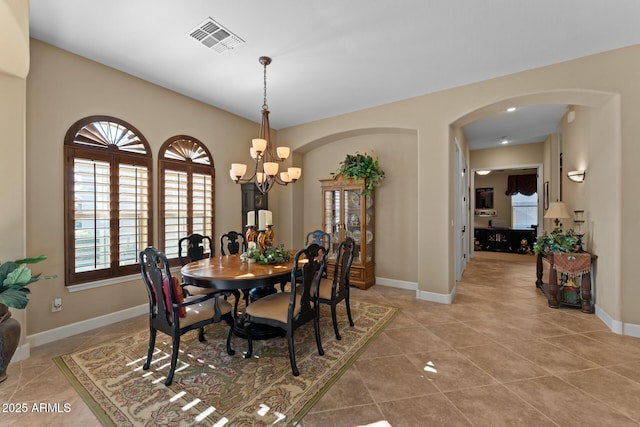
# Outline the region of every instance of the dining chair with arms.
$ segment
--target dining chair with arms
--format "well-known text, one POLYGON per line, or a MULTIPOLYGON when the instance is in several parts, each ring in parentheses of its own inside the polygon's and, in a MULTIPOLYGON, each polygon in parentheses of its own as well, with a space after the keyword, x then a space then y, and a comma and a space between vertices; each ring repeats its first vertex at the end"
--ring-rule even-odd
POLYGON ((148 371, 154 354, 157 331, 163 332, 172 338, 172 351, 169 370, 166 378, 165 385, 169 386, 172 382, 177 363, 181 337, 185 333, 198 329, 198 341, 205 342, 204 331, 204 326, 224 320, 230 325, 226 343, 227 353, 232 356, 235 352, 231 346, 231 325, 233 324, 232 307, 219 293, 191 296, 183 298, 180 286, 175 278, 171 276, 169 264, 165 255, 153 247, 149 247, 139 253, 142 277, 149 297, 149 321, 150 331, 148 353, 143 369, 148 371))
POLYGON ((255 301, 246 308, 244 325, 248 341, 248 350, 244 355, 245 359, 251 357, 253 352, 252 327, 260 325, 267 325, 284 329, 287 337, 289 357, 293 375, 298 377, 299 373, 295 358, 294 337, 294 331, 308 322, 313 321, 317 348, 320 355, 325 354, 322 347, 319 327, 318 304, 313 296, 318 294, 318 287, 321 275, 325 267, 326 255, 326 248, 313 243, 307 247, 298 251, 294 257, 293 269, 291 273, 291 283, 295 283, 296 278, 299 274, 302 279, 301 285, 293 287, 292 292, 281 292, 269 295, 255 301))
POLYGON ((353 261, 356 243, 353 238, 348 237, 340 243, 337 249, 335 266, 332 280, 326 279, 321 280, 318 291, 318 303, 322 303, 330 305, 333 324, 335 335, 337 340, 341 340, 341 336, 338 329, 337 320, 337 304, 344 300, 346 305, 346 311, 350 326, 354 326, 351 313, 349 281, 351 266, 353 261))

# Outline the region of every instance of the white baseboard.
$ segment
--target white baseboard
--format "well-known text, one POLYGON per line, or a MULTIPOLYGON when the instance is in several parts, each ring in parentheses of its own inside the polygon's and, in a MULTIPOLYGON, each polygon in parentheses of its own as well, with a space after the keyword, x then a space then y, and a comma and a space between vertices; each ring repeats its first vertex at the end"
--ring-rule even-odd
POLYGON ((402 289, 416 291, 416 298, 422 300, 446 304, 451 304, 457 288, 457 283, 450 294, 442 294, 423 291, 419 290, 418 285, 416 282, 403 281, 391 279, 376 277, 376 284, 379 285, 402 289))
POLYGON ((26 343, 19 346, 18 347, 15 352, 11 359, 12 362, 16 362, 22 360, 28 359, 30 356, 30 347, 29 343, 26 343))
POLYGON ((114 323, 132 318, 148 312, 149 308, 148 304, 142 304, 142 305, 123 310, 105 315, 60 327, 43 332, 27 336, 27 345, 31 347, 35 347, 91 330, 109 325, 114 323))
POLYGON ((411 290, 417 290, 419 285, 415 282, 403 281, 399 280, 376 277, 376 284, 379 285, 396 288, 400 289, 411 290))
POLYGON ((424 291, 417 290, 416 295, 417 299, 444 304, 452 304, 457 288, 457 283, 449 294, 443 294, 424 291))
POLYGON ((607 312, 596 305, 595 308, 595 315, 599 318, 610 328, 612 332, 623 335, 635 337, 640 337, 640 325, 633 324, 629 323, 625 323, 618 320, 613 319, 607 312))

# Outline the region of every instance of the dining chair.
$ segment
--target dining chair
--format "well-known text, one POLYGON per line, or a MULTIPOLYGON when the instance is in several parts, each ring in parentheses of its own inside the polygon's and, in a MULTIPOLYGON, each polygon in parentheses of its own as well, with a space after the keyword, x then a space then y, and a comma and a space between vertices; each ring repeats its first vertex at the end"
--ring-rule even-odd
POLYGON ((291 277, 291 283, 295 283, 295 279, 300 275, 303 282, 298 286, 293 287, 292 292, 281 292, 269 295, 255 301, 246 308, 244 323, 245 330, 248 341, 248 350, 244 353, 244 358, 251 358, 253 351, 253 343, 252 334, 253 328, 263 324, 284 329, 287 337, 289 357, 293 375, 298 377, 299 373, 295 358, 294 337, 294 331, 308 322, 313 321, 317 348, 320 355, 324 354, 320 334, 317 298, 311 295, 318 295, 318 287, 321 276, 326 264, 326 248, 313 243, 307 247, 298 251, 295 255, 291 277))
POLYGON ((224 320, 230 325, 226 341, 227 353, 232 356, 235 352, 231 346, 232 325, 234 321, 231 304, 224 300, 221 293, 215 293, 193 296, 183 297, 182 292, 177 280, 171 274, 166 256, 153 247, 149 247, 139 253, 142 278, 147 290, 149 301, 149 318, 150 332, 147 358, 143 366, 144 371, 149 369, 155 349, 156 336, 158 331, 162 332, 170 336, 172 340, 172 350, 169 371, 164 385, 169 386, 173 379, 178 357, 181 336, 190 331, 198 329, 198 338, 201 342, 205 341, 204 332, 204 326, 224 320))
POLYGON ((206 258, 210 258, 215 256, 215 249, 211 237, 209 236, 194 233, 190 235, 179 239, 178 257, 182 266, 186 265, 188 263, 206 258), (184 248, 186 253, 183 255, 184 248))
POLYGON ((222 256, 242 253, 247 250, 247 245, 244 234, 234 231, 230 231, 220 236, 220 250, 222 256))
MULTIPOLYGON (((341 340, 341 336, 338 329, 337 318, 337 304, 344 300, 346 305, 347 316, 349 321, 350 326, 354 326, 351 313, 350 302, 350 286, 349 281, 351 266, 353 261, 356 243, 353 238, 347 237, 344 241, 340 242, 336 254, 336 259, 333 276, 332 280, 326 279, 322 279, 319 285, 318 292, 318 304, 330 304, 333 324, 335 335, 337 340, 341 340)), ((318 317, 320 312, 318 309, 318 317)))
MULTIPOLYGON (((210 258, 214 256, 214 249, 211 237, 195 233, 179 239, 178 246, 178 256, 181 267, 191 262, 198 261, 206 258, 210 258)), ((211 293, 216 291, 213 289, 204 288, 191 285, 181 284, 186 296, 187 295, 198 295, 211 293)))
MULTIPOLYGON (((229 231, 221 235, 219 240, 221 256, 238 254, 241 253, 246 252, 247 248, 246 238, 243 234, 235 231, 229 231)), ((249 304, 249 297, 250 295, 248 290, 242 290, 245 306, 249 304)), ((237 306, 236 311, 237 313, 237 306)))
MULTIPOLYGON (((204 235, 194 233, 179 240, 178 256, 181 267, 191 262, 198 261, 207 258, 211 258, 215 256, 215 250, 211 237, 204 235), (183 250, 186 246, 185 254, 183 256, 183 250)), ((220 291, 215 289, 196 286, 183 283, 181 284, 185 296, 192 295, 200 295, 216 293, 220 291)), ((235 297, 234 315, 236 314, 240 295, 238 291, 230 291, 235 297)))
POLYGON ((305 247, 311 243, 315 243, 326 248, 330 248, 331 241, 331 237, 329 233, 325 232, 322 230, 317 229, 310 232, 306 235, 305 243, 305 247))
MULTIPOLYGON (((315 243, 325 248, 329 251, 331 251, 331 235, 323 230, 318 229, 307 233, 305 241, 305 247, 311 243, 315 243)), ((327 271, 326 268, 323 274, 323 277, 327 278, 327 271)))

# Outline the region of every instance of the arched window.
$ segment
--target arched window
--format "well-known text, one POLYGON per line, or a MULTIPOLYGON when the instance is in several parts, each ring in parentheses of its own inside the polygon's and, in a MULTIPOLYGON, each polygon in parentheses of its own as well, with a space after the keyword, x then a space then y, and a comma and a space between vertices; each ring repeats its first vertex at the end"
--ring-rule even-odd
POLYGON ((194 233, 210 236, 215 242, 214 229, 214 192, 215 172, 212 157, 207 148, 197 139, 184 135, 178 135, 167 140, 160 149, 158 161, 159 165, 159 238, 161 250, 165 253, 168 259, 177 259, 178 251, 178 239, 194 233))
POLYGON ((139 131, 124 121, 110 116, 90 116, 76 122, 68 130, 64 140, 65 236, 65 276, 67 284, 76 284, 125 275, 139 273, 138 253, 150 244, 152 237, 152 157, 150 148, 146 140, 139 131))

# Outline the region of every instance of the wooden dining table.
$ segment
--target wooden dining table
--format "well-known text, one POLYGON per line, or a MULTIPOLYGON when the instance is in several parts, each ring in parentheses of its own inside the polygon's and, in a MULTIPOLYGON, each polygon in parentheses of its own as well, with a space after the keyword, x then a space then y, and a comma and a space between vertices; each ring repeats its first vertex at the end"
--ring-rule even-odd
POLYGON ((181 273, 184 283, 200 287, 222 290, 245 290, 266 287, 272 287, 277 284, 285 284, 289 280, 293 267, 293 258, 283 263, 265 265, 254 262, 242 262, 239 254, 207 258, 187 264, 181 268, 181 273))
MULTIPOLYGON (((291 273, 293 269, 293 256, 287 261, 282 263, 265 265, 254 262, 242 262, 238 254, 203 259, 186 264, 181 269, 183 283, 200 287, 221 290, 237 290, 250 291, 252 298, 258 298, 263 295, 275 292, 274 286, 280 284, 282 289, 291 278, 291 273)), ((270 329, 256 331, 254 339, 262 339, 280 335, 283 331, 270 329)), ((243 325, 243 318, 239 317, 234 323, 233 328, 236 335, 246 337, 243 325)))

